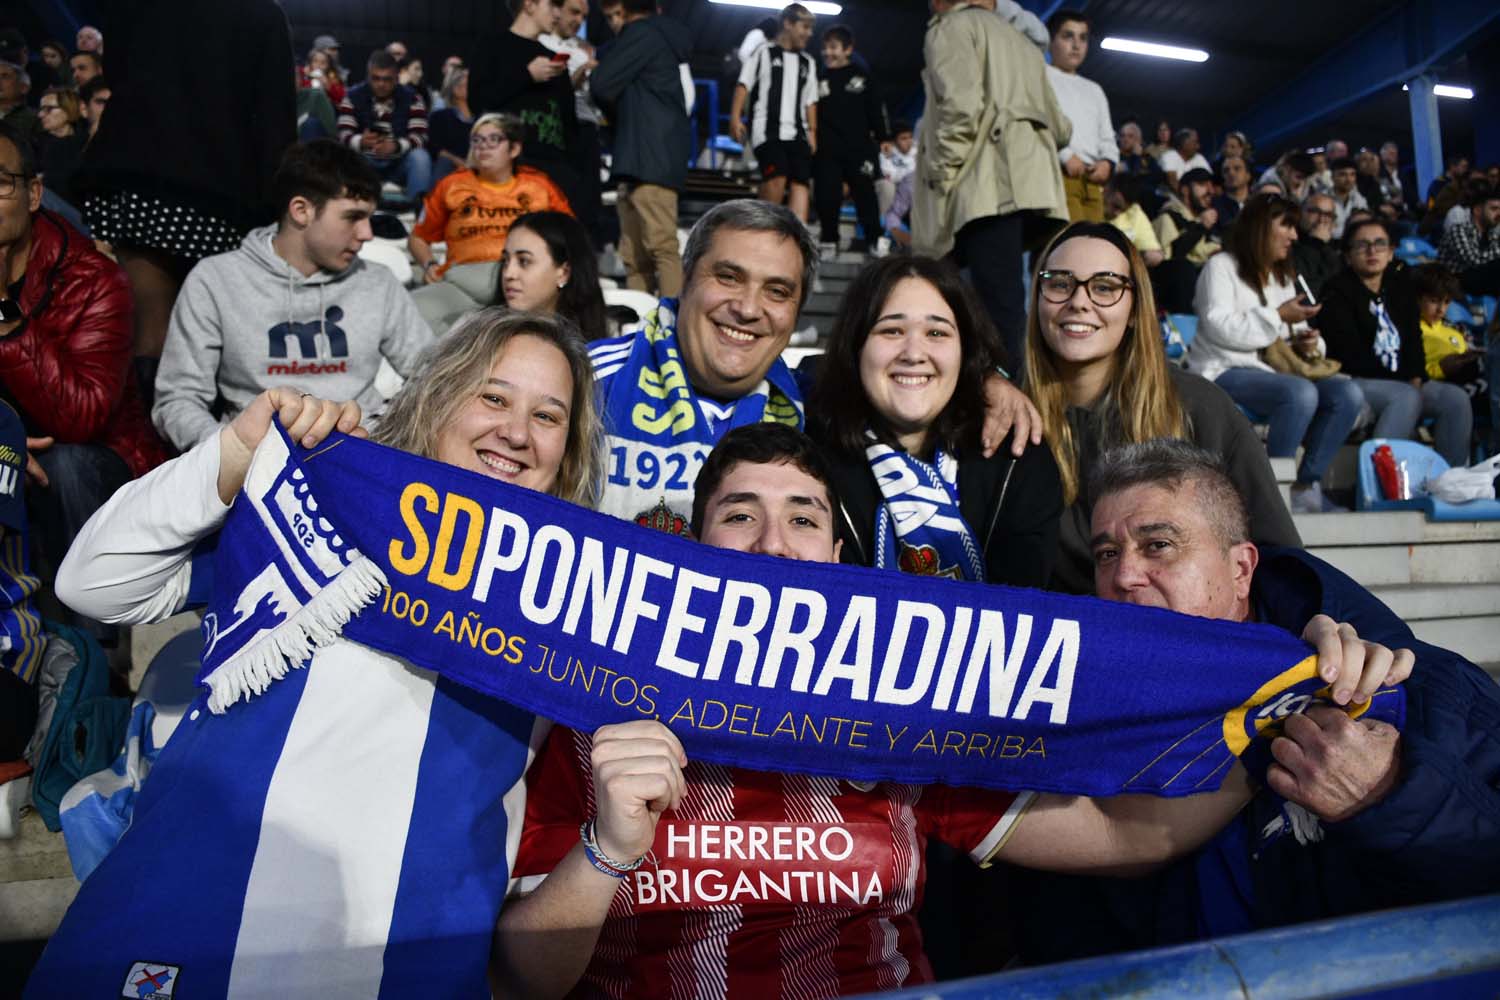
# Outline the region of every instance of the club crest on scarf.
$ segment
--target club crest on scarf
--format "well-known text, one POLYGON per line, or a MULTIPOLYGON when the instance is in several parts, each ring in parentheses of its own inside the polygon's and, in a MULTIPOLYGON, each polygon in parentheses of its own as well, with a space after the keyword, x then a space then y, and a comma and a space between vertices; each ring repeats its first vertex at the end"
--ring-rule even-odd
POLYGON ((876 567, 897 568, 908 574, 983 582, 985 578, 983 561, 972 532, 960 513, 957 491, 957 460, 941 449, 936 452, 933 465, 885 445, 870 435, 866 453, 884 501, 877 513, 875 533, 876 567))
POLYGON ((235 533, 241 544, 217 551, 216 578, 244 579, 247 565, 259 567, 236 592, 217 596, 202 620, 205 645, 200 679, 213 689, 209 707, 219 710, 241 697, 260 692, 286 669, 286 654, 300 652, 297 662, 305 659, 316 645, 307 638, 333 633, 349 615, 333 609, 351 588, 374 595, 384 577, 349 544, 321 511, 301 468, 293 462, 282 434, 267 434, 248 471, 241 502, 232 509, 229 520, 252 522, 252 530, 235 533), (286 646, 291 636, 302 636, 304 641, 286 646), (299 629, 280 628, 296 619, 299 629), (330 586, 337 589, 319 599, 330 586))

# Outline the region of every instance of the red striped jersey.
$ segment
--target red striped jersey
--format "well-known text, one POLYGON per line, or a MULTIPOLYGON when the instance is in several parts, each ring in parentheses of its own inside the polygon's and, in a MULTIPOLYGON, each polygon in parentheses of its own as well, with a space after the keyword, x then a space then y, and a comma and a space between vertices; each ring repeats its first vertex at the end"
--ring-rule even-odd
MULTIPOLYGON (((688 792, 680 806, 660 819, 652 852, 615 895, 591 963, 574 996, 692 998, 714 997, 815 998, 893 989, 932 981, 915 914, 922 901, 926 838, 935 837, 985 862, 998 850, 1030 801, 1030 794, 888 783, 861 783, 804 775, 770 773, 691 762, 686 770, 688 792)), ((556 726, 529 775, 526 819, 514 872, 520 892, 532 888, 578 842, 580 823, 593 812, 589 736, 556 726)))

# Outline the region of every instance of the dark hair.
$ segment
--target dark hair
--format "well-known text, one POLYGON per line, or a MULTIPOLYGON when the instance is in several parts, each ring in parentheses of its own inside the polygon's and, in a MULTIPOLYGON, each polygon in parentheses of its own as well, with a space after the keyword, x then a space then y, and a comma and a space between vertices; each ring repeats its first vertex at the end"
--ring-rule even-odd
POLYGON ((1244 282, 1256 291, 1262 304, 1266 303, 1264 289, 1272 275, 1283 281, 1290 280, 1296 269, 1291 257, 1281 261, 1268 260, 1269 235, 1273 224, 1284 219, 1294 227, 1300 219, 1300 210, 1294 202, 1283 196, 1257 193, 1248 199, 1227 236, 1226 249, 1235 259, 1237 273, 1244 282))
POLYGON ((88 104, 99 91, 112 89, 109 83, 101 73, 93 77, 82 85, 78 92, 80 101, 84 104, 88 104))
POLYGON ((1171 144, 1172 148, 1179 151, 1186 143, 1190 137, 1197 134, 1197 130, 1191 127, 1182 127, 1175 131, 1172 137, 1171 144))
POLYGON ((1124 200, 1127 206, 1137 204, 1140 199, 1141 182, 1138 176, 1122 172, 1118 172, 1111 175, 1110 179, 1106 183, 1106 190, 1113 190, 1119 193, 1124 200))
POLYGON ((1394 239, 1390 228, 1386 221, 1372 215, 1369 217, 1346 223, 1343 239, 1343 248, 1346 253, 1350 251, 1357 233, 1361 230, 1372 227, 1377 227, 1381 229, 1388 242, 1394 244, 1394 239))
POLYGON ((1248 514, 1244 499, 1219 456, 1196 445, 1179 439, 1159 438, 1109 449, 1097 459, 1089 476, 1089 494, 1096 506, 1106 497, 1140 485, 1158 486, 1175 493, 1188 481, 1196 487, 1195 506, 1203 512, 1217 536, 1223 550, 1249 540, 1248 514))
POLYGON ((1091 26, 1091 22, 1087 14, 1077 9, 1063 8, 1058 10, 1049 17, 1046 23, 1049 36, 1054 38, 1063 25, 1070 22, 1078 22, 1084 24, 1086 28, 1091 26))
POLYGON ((855 37, 853 31, 848 25, 840 23, 832 26, 823 33, 823 42, 835 41, 846 48, 853 48, 855 44, 855 37))
POLYGON ((1295 151, 1285 156, 1283 160, 1285 167, 1289 170, 1298 172, 1308 176, 1315 172, 1315 164, 1311 156, 1305 152, 1295 151))
POLYGON ((1465 182, 1462 193, 1461 204, 1465 207, 1472 207, 1480 205, 1493 198, 1500 197, 1485 176, 1473 176, 1465 182))
POLYGON ((893 137, 904 133, 909 133, 913 131, 913 127, 910 122, 903 120, 896 120, 893 124, 891 132, 893 137))
POLYGON ((68 49, 59 41, 53 39, 49 39, 39 44, 37 48, 38 54, 50 48, 60 54, 63 58, 65 62, 69 56, 68 49))
POLYGON ((1357 163, 1353 158, 1345 156, 1334 160, 1329 163, 1329 168, 1330 172, 1346 169, 1357 171, 1357 163))
POLYGON ((759 422, 741 426, 727 432, 712 449, 695 479, 691 526, 694 536, 701 538, 706 505, 731 470, 739 464, 792 464, 819 482, 826 489, 831 510, 837 510, 839 503, 828 462, 821 449, 804 433, 788 425, 774 422, 759 422))
POLYGON ((714 234, 721 228, 738 231, 767 232, 791 241, 801 256, 801 281, 799 309, 805 304, 815 282, 819 263, 818 247, 809 229, 788 208, 758 199, 741 198, 719 203, 701 216, 689 232, 682 254, 684 291, 694 283, 697 266, 712 245, 714 234))
POLYGON ((808 397, 808 411, 825 426, 831 445, 842 451, 862 454, 867 444, 865 436, 867 428, 889 446, 897 447, 894 433, 874 410, 860 379, 860 355, 895 285, 912 277, 930 283, 952 310, 957 324, 962 361, 953 395, 931 428, 938 441, 951 450, 977 443, 984 413, 983 383, 995 363, 1004 363, 1000 340, 972 289, 962 281, 950 263, 923 256, 905 256, 872 261, 859 272, 843 296, 814 387, 808 397))
POLYGON ((622 6, 625 13, 651 16, 657 13, 657 0, 623 0, 622 6))
POLYGON ((371 52, 366 65, 367 71, 382 70, 398 70, 400 65, 398 60, 388 51, 384 48, 380 48, 371 52))
MULTIPOLYGON (((520 228, 536 234, 545 244, 555 266, 569 265, 570 271, 569 281, 559 292, 557 313, 571 321, 579 328, 587 341, 601 339, 608 336, 604 300, 600 289, 597 259, 583 225, 571 215, 555 211, 525 213, 511 222, 510 231, 520 228)), ((503 305, 503 269, 497 275, 495 301, 503 305)))
POLYGON ((98 52, 90 51, 78 51, 69 56, 69 60, 82 56, 88 58, 93 61, 97 70, 102 73, 103 67, 103 61, 102 57, 98 52))
POLYGON ((1416 294, 1420 297, 1442 300, 1457 300, 1463 297, 1462 287, 1457 275, 1443 265, 1436 263, 1428 263, 1415 268, 1411 273, 1416 294))
POLYGON ((1223 183, 1224 169, 1225 164, 1232 160, 1238 160, 1244 165, 1248 175, 1250 165, 1247 157, 1239 154, 1230 154, 1222 157, 1219 163, 1216 178, 1221 184, 1223 183))
POLYGON ((797 23, 807 19, 813 19, 814 16, 810 10, 802 4, 794 2, 789 4, 782 9, 779 16, 779 24, 797 23))
POLYGON ((0 120, 0 141, 9 141, 16 149, 19 156, 23 178, 28 181, 36 176, 37 168, 35 149, 29 135, 18 128, 10 122, 0 120))
POLYGON ((317 139, 304 143, 295 144, 287 148, 272 180, 272 196, 279 217, 287 212, 290 201, 295 197, 305 197, 320 212, 329 201, 341 197, 363 201, 378 202, 381 186, 380 178, 362 155, 333 139, 317 139))

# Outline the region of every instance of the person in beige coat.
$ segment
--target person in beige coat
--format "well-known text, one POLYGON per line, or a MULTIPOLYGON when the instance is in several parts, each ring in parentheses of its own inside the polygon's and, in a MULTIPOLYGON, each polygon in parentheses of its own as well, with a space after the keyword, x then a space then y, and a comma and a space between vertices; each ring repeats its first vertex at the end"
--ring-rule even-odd
POLYGON ((1024 246, 1043 241, 1069 220, 1057 149, 1068 142, 1072 129, 1047 80, 1041 52, 1022 34, 994 12, 996 0, 932 0, 933 13, 924 42, 924 75, 928 104, 922 125, 912 215, 914 252, 938 257, 951 252, 969 269, 971 280, 1003 337, 1012 365, 1019 365, 1025 318, 1025 291, 1021 263, 1024 246))

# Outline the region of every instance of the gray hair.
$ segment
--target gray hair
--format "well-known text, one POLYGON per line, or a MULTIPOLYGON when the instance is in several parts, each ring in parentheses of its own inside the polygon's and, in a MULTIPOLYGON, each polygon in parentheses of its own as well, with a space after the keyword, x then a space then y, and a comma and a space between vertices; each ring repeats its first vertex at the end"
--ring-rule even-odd
POLYGON ((698 263, 707 253, 715 232, 721 228, 744 231, 769 232, 791 240, 800 252, 802 260, 799 308, 804 305, 816 280, 819 261, 818 249, 811 232, 788 208, 757 199, 737 199, 720 203, 701 216, 688 235, 683 255, 684 286, 693 284, 698 263))
POLYGON ((0 60, 0 65, 12 69, 16 74, 21 87, 26 90, 29 90, 31 82, 28 72, 24 67, 16 63, 5 60, 0 60))
POLYGON ((448 72, 440 90, 440 95, 445 104, 451 106, 453 101, 453 91, 460 82, 469 75, 469 69, 464 66, 458 66, 448 72))
POLYGON ((1180 439, 1158 438, 1109 450, 1099 457, 1089 475, 1089 494, 1096 505, 1105 497, 1139 485, 1155 485, 1175 493, 1189 482, 1195 486, 1194 505, 1203 512, 1224 550, 1249 540, 1248 512, 1243 497, 1219 455, 1180 439))

